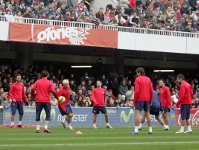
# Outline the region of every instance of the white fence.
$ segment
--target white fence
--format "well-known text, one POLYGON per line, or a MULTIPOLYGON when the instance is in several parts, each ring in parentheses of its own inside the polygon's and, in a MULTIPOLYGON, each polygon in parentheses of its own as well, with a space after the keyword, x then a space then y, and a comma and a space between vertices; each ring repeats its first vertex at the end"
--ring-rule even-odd
MULTIPOLYGON (((161 35, 166 36, 185 37, 195 38, 199 38, 199 33, 193 33, 178 31, 160 30, 151 29, 139 28, 126 27, 116 26, 107 25, 99 24, 101 25, 96 25, 92 23, 77 22, 67 21, 49 20, 45 19, 27 18, 18 17, 14 17, 11 19, 7 19, 12 21, 11 22, 25 23, 38 24, 52 25, 61 26, 79 27, 82 28, 89 28, 102 30, 106 30, 124 32, 137 33, 142 34, 161 35)), ((4 21, 7 22, 7 21, 6 17, 0 15, 0 21, 4 21)))

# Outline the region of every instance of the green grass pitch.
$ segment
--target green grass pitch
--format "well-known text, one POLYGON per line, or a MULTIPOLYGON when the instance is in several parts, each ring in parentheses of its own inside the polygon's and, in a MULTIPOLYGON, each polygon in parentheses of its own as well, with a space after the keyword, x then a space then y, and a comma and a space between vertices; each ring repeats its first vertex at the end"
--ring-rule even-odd
POLYGON ((144 127, 139 133, 138 135, 130 135, 129 133, 134 128, 126 127, 119 127, 112 129, 100 128, 96 129, 90 128, 76 128, 72 131, 65 129, 61 127, 50 127, 51 133, 44 133, 42 128, 41 133, 36 134, 34 128, 27 128, 23 129, 19 128, 0 128, 0 149, 11 150, 49 150, 53 149, 60 150, 119 150, 174 150, 199 150, 199 132, 198 127, 193 127, 193 134, 176 134, 175 132, 179 130, 180 127, 170 127, 170 131, 162 131, 162 127, 153 127, 153 134, 151 135, 148 134, 148 128, 144 127), (75 135, 76 131, 80 131, 84 134, 80 135, 75 135))

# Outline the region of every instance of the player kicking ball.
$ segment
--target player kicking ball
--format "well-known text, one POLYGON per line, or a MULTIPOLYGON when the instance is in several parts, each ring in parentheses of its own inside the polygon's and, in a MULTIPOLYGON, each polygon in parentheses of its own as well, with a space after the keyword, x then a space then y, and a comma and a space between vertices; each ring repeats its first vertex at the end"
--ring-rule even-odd
POLYGON ((102 88, 101 87, 102 84, 101 81, 98 80, 96 83, 97 84, 97 88, 93 89, 92 92, 91 99, 94 103, 93 110, 92 112, 94 113, 93 120, 93 128, 96 129, 97 129, 96 122, 97 114, 98 116, 99 112, 103 113, 105 117, 106 123, 106 127, 110 129, 112 129, 112 127, 110 126, 107 112, 106 107, 106 90, 102 88))
MULTIPOLYGON (((164 126, 164 123, 161 119, 159 115, 159 111, 160 112, 162 108, 161 107, 161 102, 158 95, 158 92, 157 92, 153 90, 153 98, 152 105, 150 107, 150 113, 151 115, 155 115, 156 120, 163 126, 164 126)), ((141 118, 141 122, 138 128, 140 130, 141 130, 146 117, 144 114, 143 114, 141 118)))
POLYGON ((64 96, 65 100, 64 102, 58 101, 58 104, 61 115, 63 116, 67 115, 64 120, 63 119, 61 123, 65 129, 66 127, 67 126, 68 130, 73 130, 73 127, 71 125, 71 119, 73 116, 72 107, 71 109, 70 100, 70 91, 69 80, 64 79, 62 83, 63 83, 63 85, 60 89, 58 95, 59 99, 60 97, 63 98, 64 96), (67 121, 67 125, 66 124, 67 121))
POLYGON ((193 95, 193 93, 191 85, 185 81, 185 78, 183 74, 179 74, 177 77, 177 82, 181 84, 180 87, 178 102, 177 101, 176 107, 179 107, 180 105, 181 119, 182 119, 181 126, 180 130, 177 132, 176 132, 177 134, 182 133, 192 133, 192 131, 190 123, 190 111, 193 95), (185 124, 188 126, 188 130, 184 132, 184 128, 185 124))

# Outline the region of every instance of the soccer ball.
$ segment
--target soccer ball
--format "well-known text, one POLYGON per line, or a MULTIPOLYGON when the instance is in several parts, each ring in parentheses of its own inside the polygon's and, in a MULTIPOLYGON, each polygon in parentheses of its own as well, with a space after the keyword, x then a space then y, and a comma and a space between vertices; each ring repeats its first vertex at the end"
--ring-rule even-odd
POLYGON ((61 103, 64 103, 66 99, 64 96, 60 96, 58 100, 60 104, 61 103))

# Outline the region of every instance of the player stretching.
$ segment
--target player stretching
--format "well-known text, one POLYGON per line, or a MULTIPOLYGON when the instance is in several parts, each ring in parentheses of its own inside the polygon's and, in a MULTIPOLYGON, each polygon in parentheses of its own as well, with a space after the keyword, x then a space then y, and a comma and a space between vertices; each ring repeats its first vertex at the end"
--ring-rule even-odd
POLYGON ((64 103, 60 104, 62 103, 57 104, 59 105, 59 109, 62 116, 63 116, 67 115, 65 119, 61 122, 64 128, 66 128, 66 122, 67 120, 67 124, 68 130, 73 130, 72 126, 71 125, 71 119, 73 116, 72 107, 71 109, 70 100, 70 91, 69 80, 65 80, 67 79, 63 80, 63 85, 60 89, 58 95, 58 97, 62 96, 66 98, 64 99, 66 99, 64 103))
POLYGON ((106 123, 106 127, 112 129, 111 125, 110 127, 107 111, 105 105, 106 107, 106 90, 102 88, 101 87, 102 84, 101 81, 98 80, 96 83, 97 83, 97 88, 93 89, 92 92, 91 98, 94 103, 93 110, 92 112, 94 113, 93 120, 93 128, 96 129, 97 129, 96 122, 97 114, 99 114, 99 112, 103 113, 105 117, 106 123))
POLYGON ((176 107, 179 107, 180 105, 181 117, 182 120, 181 125, 181 129, 177 132, 175 133, 192 133, 192 131, 190 123, 190 109, 192 101, 193 95, 193 93, 191 85, 185 81, 185 78, 183 74, 179 74, 178 76, 177 74, 177 82, 181 84, 180 87, 178 102, 177 101, 176 107), (188 125, 188 130, 184 132, 184 128, 186 122, 187 127, 188 125))
POLYGON ((19 113, 19 118, 18 127, 23 128, 22 123, 23 113, 24 115, 23 106, 22 97, 27 101, 28 99, 24 91, 24 86, 22 82, 21 84, 21 75, 18 74, 16 77, 16 82, 13 84, 11 86, 9 95, 12 100, 11 107, 12 114, 11 119, 11 128, 14 128, 14 119, 17 108, 19 113))
POLYGON ((149 78, 145 76, 145 71, 144 69, 140 67, 141 68, 137 68, 136 71, 138 77, 135 80, 135 88, 133 104, 134 104, 136 113, 135 120, 135 128, 133 132, 130 132, 130 134, 138 134, 138 128, 140 121, 140 113, 144 108, 144 117, 145 115, 148 123, 149 129, 149 134, 152 134, 152 127, 150 115, 150 105, 152 104, 153 92, 152 86, 151 82, 149 78))
MULTIPOLYGON (((163 126, 164 126, 164 124, 160 117, 159 118, 159 113, 161 110, 161 102, 160 100, 157 92, 153 90, 153 98, 152 105, 150 107, 150 113, 151 115, 155 115, 156 120, 163 126)), ((141 122, 138 128, 140 131, 142 128, 142 126, 145 120, 145 115, 143 114, 141 118, 141 122)))
POLYGON ((168 112, 170 112, 171 102, 171 97, 169 88, 166 85, 165 87, 165 82, 162 78, 160 81, 159 79, 159 83, 160 91, 159 89, 160 98, 162 106, 163 112, 162 114, 164 122, 165 123, 164 126, 163 130, 169 130, 169 121, 168 112))
POLYGON ((50 100, 50 91, 54 95, 57 100, 58 98, 52 82, 48 80, 47 81, 48 72, 45 70, 43 70, 41 74, 42 74, 42 79, 37 80, 33 86, 31 90, 31 95, 33 99, 34 95, 34 94, 36 90, 36 133, 40 133, 40 115, 43 108, 44 108, 46 115, 45 121, 44 132, 50 133, 50 130, 48 128, 48 124, 51 119, 50 116, 51 107, 50 100))

